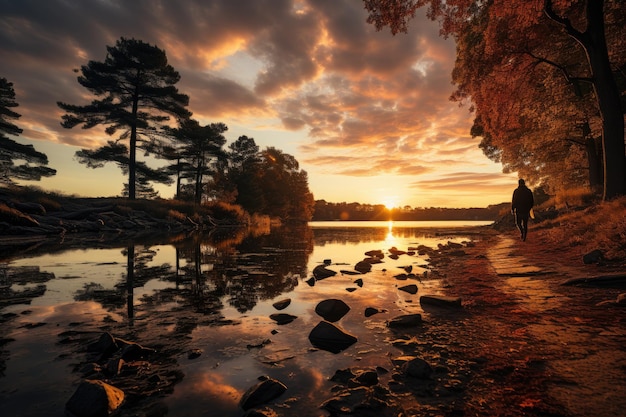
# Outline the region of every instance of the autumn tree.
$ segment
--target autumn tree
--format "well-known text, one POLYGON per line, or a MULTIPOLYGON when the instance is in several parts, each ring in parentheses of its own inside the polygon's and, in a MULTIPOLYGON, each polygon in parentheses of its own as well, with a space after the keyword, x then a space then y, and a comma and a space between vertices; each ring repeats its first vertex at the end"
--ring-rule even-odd
POLYGON ((207 178, 213 176, 218 168, 218 159, 226 159, 226 154, 222 147, 227 142, 223 134, 229 128, 223 123, 213 123, 202 127, 197 120, 188 119, 181 122, 180 128, 173 129, 173 135, 176 140, 176 147, 168 153, 176 158, 176 163, 171 166, 172 170, 176 172, 178 181, 177 194, 179 194, 180 180, 186 180, 192 185, 194 201, 199 205, 202 200, 203 192, 207 178))
POLYGON ((272 147, 260 151, 253 138, 242 136, 229 145, 228 160, 228 165, 220 185, 222 189, 232 189, 233 201, 251 213, 264 214, 285 219, 311 220, 314 207, 314 200, 308 186, 308 176, 306 171, 300 169, 297 160, 292 156, 272 147))
POLYGON ((14 89, 13 84, 5 78, 0 78, 0 183, 11 184, 15 180, 22 180, 39 181, 43 177, 48 177, 56 175, 56 170, 47 167, 48 161, 47 156, 43 153, 36 151, 33 145, 25 145, 8 138, 8 135, 19 136, 23 130, 16 125, 11 121, 19 119, 22 116, 11 109, 18 106, 14 89))
MULTIPOLYGON (((62 118, 62 127, 69 128, 82 125, 83 129, 89 129, 101 125, 106 126, 105 132, 109 135, 120 133, 116 140, 95 151, 83 150, 76 152, 79 161, 91 167, 101 167, 107 160, 127 167, 128 177, 128 197, 135 200, 136 194, 138 165, 136 155, 138 148, 148 154, 162 148, 160 142, 164 141, 163 131, 172 116, 180 120, 190 117, 190 112, 186 110, 189 100, 188 96, 180 93, 175 85, 180 79, 180 75, 168 62, 165 52, 157 47, 138 40, 121 38, 113 47, 107 46, 107 56, 103 62, 91 61, 81 67, 78 82, 98 98, 87 105, 74 105, 58 102, 59 107, 67 112, 62 118), (89 163, 89 159, 95 154, 99 157, 94 163, 89 163), (128 146, 120 147, 123 141, 128 141, 128 146), (122 159, 121 151, 127 152, 122 159)), ((157 177, 149 177, 143 176, 144 180, 157 180, 157 177)))
MULTIPOLYGON (((389 25, 393 33, 407 31, 407 21, 412 18, 418 8, 427 6, 429 18, 440 20, 443 35, 461 39, 472 26, 480 26, 482 30, 473 32, 476 41, 484 46, 480 53, 486 54, 495 70, 508 70, 508 74, 528 75, 527 69, 538 64, 551 66, 562 73, 570 87, 575 90, 583 84, 590 85, 600 128, 604 176, 603 198, 608 199, 626 193, 626 166, 623 110, 620 105, 620 94, 614 70, 624 64, 624 33, 614 35, 613 30, 624 28, 623 4, 619 1, 549 0, 537 0, 522 2, 503 0, 487 2, 471 0, 448 1, 438 0, 363 0, 370 14, 368 20, 380 28, 389 25), (579 50, 577 62, 560 62, 552 55, 540 55, 541 45, 548 46, 554 52, 564 47, 579 50), (611 30, 606 30, 607 21, 611 30)), ((474 87, 463 91, 475 102, 485 130, 494 140, 498 134, 488 117, 507 117, 520 109, 512 108, 499 109, 499 114, 482 109, 479 94, 482 89, 488 90, 492 79, 484 75, 491 72, 469 71, 478 81, 474 87)), ((484 100, 492 99, 485 91, 484 100)), ((532 83, 532 79, 528 76, 525 83, 532 83)))
POLYGON ((541 37, 551 38, 552 42, 530 45, 520 40, 504 56, 488 52, 485 33, 490 16, 485 8, 457 39, 457 57, 452 79, 458 88, 452 99, 462 101, 471 96, 476 117, 471 134, 482 138, 480 146, 488 157, 502 163, 505 173, 514 171, 536 183, 545 183, 553 192, 564 187, 578 186, 588 183, 593 186, 601 184, 595 135, 590 130, 590 124, 597 125, 600 132, 599 116, 594 105, 592 89, 585 83, 576 82, 572 74, 580 71, 581 51, 569 46, 572 40, 553 26, 546 25, 547 32, 541 37), (545 64, 540 57, 551 56, 554 62, 560 62, 559 67, 545 64), (511 57, 515 58, 516 65, 510 65, 511 57))

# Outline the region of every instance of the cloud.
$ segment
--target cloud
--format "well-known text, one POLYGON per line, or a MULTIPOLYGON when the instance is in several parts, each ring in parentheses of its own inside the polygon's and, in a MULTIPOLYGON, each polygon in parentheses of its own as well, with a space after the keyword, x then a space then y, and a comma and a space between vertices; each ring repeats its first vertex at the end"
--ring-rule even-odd
MULTIPOLYGON (((77 83, 75 70, 90 60, 102 61, 106 55, 106 46, 114 45, 120 37, 135 38, 158 46, 166 51, 169 61, 181 75, 179 90, 190 97, 190 109, 196 118, 204 122, 224 122, 239 125, 239 130, 262 127, 255 139, 267 134, 266 143, 281 148, 281 143, 270 143, 272 130, 289 132, 294 139, 287 144, 312 177, 317 171, 353 176, 369 176, 385 173, 406 176, 418 176, 434 172, 449 162, 476 159, 478 141, 470 137, 471 114, 447 99, 453 91, 450 81, 455 55, 455 43, 440 37, 438 25, 426 20, 421 9, 409 28, 409 33, 392 36, 387 29, 379 32, 367 24, 362 1, 338 0, 188 0, 183 2, 172 0, 83 0, 79 2, 24 0, 0 3, 0 52, 3 57, 0 75, 14 83, 22 117, 19 122, 26 138, 90 147, 110 139, 100 128, 65 130, 60 125, 61 112, 56 103, 86 104, 94 98, 77 83)), ((475 170, 484 169, 484 162, 479 162, 475 170)))

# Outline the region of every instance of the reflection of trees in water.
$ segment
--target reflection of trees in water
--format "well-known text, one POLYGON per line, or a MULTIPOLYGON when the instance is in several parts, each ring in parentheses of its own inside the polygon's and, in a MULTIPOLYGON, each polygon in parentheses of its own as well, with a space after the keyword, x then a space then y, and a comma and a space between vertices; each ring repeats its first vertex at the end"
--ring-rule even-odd
POLYGON ((0 264, 0 309, 11 305, 26 304, 30 304, 34 298, 42 296, 45 292, 47 287, 44 283, 55 278, 54 273, 45 272, 41 272, 39 266, 34 266, 12 267, 6 264, 0 264), (30 284, 37 284, 33 286, 30 284), (16 287, 22 287, 21 289, 16 287))
MULTIPOLYGON (((43 295, 47 288, 45 283, 55 278, 54 274, 47 272, 42 272, 38 266, 11 267, 9 264, 0 264, 0 310, 12 305, 31 304, 32 300, 43 295)), ((5 377, 6 363, 9 357, 9 350, 3 347, 14 340, 7 337, 8 329, 4 329, 0 334, 0 377, 5 377)), ((19 316, 14 313, 4 313, 0 315, 0 326, 1 326, 19 316)))
POLYGON ((313 249, 311 229, 307 226, 295 228, 280 227, 262 235, 257 234, 239 235, 240 241, 232 237, 217 243, 204 241, 201 235, 193 241, 177 247, 178 255, 187 262, 180 268, 178 278, 190 281, 196 295, 209 294, 219 297, 227 296, 227 303, 241 312, 249 311, 261 300, 272 298, 284 292, 291 291, 298 283, 298 278, 305 275, 309 256, 313 249), (226 240, 229 244, 223 245, 226 240))

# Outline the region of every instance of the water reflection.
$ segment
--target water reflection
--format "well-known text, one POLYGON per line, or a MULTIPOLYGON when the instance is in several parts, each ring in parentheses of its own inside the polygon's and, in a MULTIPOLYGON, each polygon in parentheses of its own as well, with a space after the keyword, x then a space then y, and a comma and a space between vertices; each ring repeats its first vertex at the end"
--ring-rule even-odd
MULTIPOLYGON (((270 372, 290 382, 290 391, 312 403, 317 402, 320 388, 335 369, 353 362, 355 354, 365 363, 376 362, 379 347, 387 336, 384 324, 386 315, 364 319, 363 312, 368 305, 390 310, 420 311, 416 300, 397 290, 392 272, 408 264, 426 266, 426 258, 415 256, 396 261, 388 259, 363 278, 365 285, 352 292, 354 277, 340 274, 313 287, 300 284, 310 277, 314 267, 329 259, 334 270, 350 269, 371 249, 407 248, 419 244, 435 247, 442 239, 423 229, 398 226, 391 221, 380 227, 289 227, 252 231, 235 229, 209 234, 155 238, 139 241, 100 241, 92 243, 66 241, 61 245, 33 247, 21 257, 14 256, 0 264, 0 323, 4 328, 0 346, 0 373, 5 368, 4 377, 0 377, 0 401, 12 415, 38 415, 33 410, 14 399, 16 391, 22 393, 22 398, 35 395, 52 410, 61 410, 79 376, 72 371, 81 360, 80 345, 86 337, 104 331, 159 349, 167 358, 164 362, 184 373, 180 389, 172 387, 167 402, 172 415, 195 415, 198 410, 213 409, 218 403, 222 415, 241 415, 233 398, 255 382, 258 375, 270 372), (321 300, 332 297, 344 299, 353 309, 339 324, 359 337, 359 346, 341 355, 322 353, 312 354, 307 337, 309 330, 321 319, 314 314, 315 305, 321 300), (66 370, 44 375, 48 388, 35 390, 25 381, 30 359, 24 345, 38 339, 55 346, 38 353, 38 360, 66 366, 66 370), (286 297, 293 299, 287 311, 298 317, 294 323, 278 328, 270 318, 275 300, 286 297), (189 359, 186 353, 194 349, 203 351, 199 359, 189 359), (273 342, 260 348, 250 348, 271 337, 273 342), (46 325, 34 327, 40 321, 46 325)), ((427 283, 421 288, 435 288, 436 283, 427 283)), ((464 240, 464 235, 455 235, 453 239, 464 240)))

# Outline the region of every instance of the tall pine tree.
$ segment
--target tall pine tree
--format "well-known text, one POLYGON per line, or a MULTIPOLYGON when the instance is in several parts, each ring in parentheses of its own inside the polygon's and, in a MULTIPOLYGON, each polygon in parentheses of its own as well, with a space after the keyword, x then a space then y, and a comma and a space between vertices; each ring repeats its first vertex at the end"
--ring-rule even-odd
MULTIPOLYGON (((135 200, 137 183, 137 164, 136 153, 138 148, 149 154, 162 147, 164 128, 172 116, 178 119, 188 118, 191 114, 186 108, 189 101, 188 96, 179 92, 175 85, 180 79, 180 75, 168 62, 165 52, 157 47, 138 40, 121 38, 113 47, 107 47, 107 56, 103 62, 91 61, 81 67, 78 82, 99 98, 86 105, 74 105, 58 102, 59 107, 68 113, 62 116, 62 126, 69 129, 82 124, 83 129, 89 129, 99 125, 106 126, 105 132, 110 136, 120 131, 118 139, 96 150, 83 150, 76 152, 80 162, 92 167, 100 167, 104 161, 111 161, 123 166, 127 163, 128 179, 128 197, 135 200), (124 156, 120 155, 121 148, 112 145, 121 145, 121 141, 128 141, 124 156), (101 158, 95 164, 88 161, 95 155, 101 158)), ((159 176, 141 178, 144 186, 146 181, 159 181, 159 176)))
POLYGON ((39 181, 43 177, 49 177, 56 174, 56 170, 47 167, 48 159, 45 154, 37 151, 33 145, 25 145, 8 138, 7 135, 19 136, 23 130, 10 121, 17 119, 22 116, 11 109, 17 107, 16 96, 13 88, 13 84, 4 78, 0 78, 0 183, 10 184, 16 180, 24 180, 39 181))

